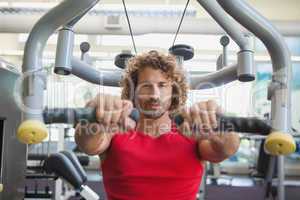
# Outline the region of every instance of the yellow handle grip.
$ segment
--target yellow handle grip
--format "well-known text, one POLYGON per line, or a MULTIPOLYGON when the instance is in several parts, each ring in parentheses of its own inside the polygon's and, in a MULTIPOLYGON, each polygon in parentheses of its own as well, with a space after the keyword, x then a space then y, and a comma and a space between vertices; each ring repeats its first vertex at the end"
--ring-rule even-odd
POLYGON ((286 133, 278 132, 274 132, 270 134, 269 134, 265 141, 264 147, 265 151, 272 155, 276 156, 281 155, 288 155, 295 152, 296 148, 296 144, 292 136, 292 135, 286 133))
POLYGON ((26 120, 21 123, 17 131, 17 137, 20 142, 27 144, 36 144, 41 142, 48 136, 48 132, 46 127, 45 124, 40 121, 36 120, 26 120))

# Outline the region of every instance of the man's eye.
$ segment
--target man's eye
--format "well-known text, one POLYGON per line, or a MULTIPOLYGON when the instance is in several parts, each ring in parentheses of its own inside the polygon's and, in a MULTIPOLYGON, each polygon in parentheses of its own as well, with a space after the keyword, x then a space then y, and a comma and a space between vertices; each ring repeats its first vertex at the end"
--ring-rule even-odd
POLYGON ((162 84, 158 84, 160 85, 158 86, 163 88, 168 86, 169 85, 165 83, 160 83, 162 84))
POLYGON ((152 86, 149 84, 145 84, 141 87, 146 88, 150 88, 152 86))

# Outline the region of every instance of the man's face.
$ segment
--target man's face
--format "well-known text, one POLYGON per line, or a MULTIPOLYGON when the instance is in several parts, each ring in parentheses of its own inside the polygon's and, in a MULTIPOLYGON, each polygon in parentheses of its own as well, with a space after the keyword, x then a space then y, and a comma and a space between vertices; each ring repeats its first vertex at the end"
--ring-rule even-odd
POLYGON ((160 70, 154 69, 150 67, 146 67, 141 71, 139 72, 137 86, 135 92, 135 102, 136 106, 142 115, 143 114, 146 118, 156 119, 160 117, 167 111, 168 111, 171 105, 172 89, 172 84, 171 80, 166 77, 168 76, 160 70))

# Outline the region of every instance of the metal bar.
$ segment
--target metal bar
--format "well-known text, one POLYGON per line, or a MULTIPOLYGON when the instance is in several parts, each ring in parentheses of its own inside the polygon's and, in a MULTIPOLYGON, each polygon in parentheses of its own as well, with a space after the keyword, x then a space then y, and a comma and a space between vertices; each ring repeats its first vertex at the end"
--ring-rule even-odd
MULTIPOLYGON (((108 71, 99 71, 95 69, 87 63, 77 58, 73 57, 71 61, 72 69, 72 74, 78 77, 91 83, 106 86, 120 87, 119 83, 122 79, 123 71, 119 70, 113 71, 112 70, 108 71)), ((233 66, 229 66, 217 72, 206 75, 191 75, 192 72, 186 74, 189 78, 192 83, 191 89, 196 89, 196 86, 201 84, 210 82, 215 85, 215 87, 219 86, 223 84, 228 83, 237 79, 236 73, 237 69, 237 65, 233 66), (226 80, 221 80, 224 78, 226 80)), ((210 88, 208 85, 204 85, 198 89, 203 89, 210 88)))
POLYGON ((228 66, 228 50, 227 45, 225 46, 223 46, 222 61, 222 67, 227 66, 228 66))
POLYGON ((212 73, 210 73, 207 75, 199 75, 195 76, 190 75, 190 85, 191 89, 196 89, 200 90, 201 89, 205 89, 214 88, 230 82, 234 81, 238 79, 237 74, 237 65, 233 65, 231 66, 226 66, 222 69, 212 73))
POLYGON ((67 75, 71 73, 71 58, 73 57, 74 39, 74 33, 72 29, 66 28, 62 28, 64 29, 59 30, 57 44, 55 60, 55 65, 54 72, 61 75, 67 75))
POLYGON ((285 200, 285 187, 284 183, 285 179, 284 164, 284 156, 278 156, 278 165, 277 169, 278 181, 278 185, 277 187, 278 191, 277 195, 278 193, 278 200, 285 200))
POLYGON ((25 174, 26 179, 55 179, 58 177, 54 175, 45 174, 41 173, 41 174, 34 173, 36 174, 27 173, 29 174, 25 174))
POLYGON ((265 179, 266 186, 265 197, 268 197, 272 192, 272 186, 273 186, 272 184, 274 173, 275 168, 276 164, 276 157, 274 156, 270 156, 269 162, 268 163, 268 167, 265 178, 264 181, 265 179))
POLYGON ((114 71, 98 71, 88 64, 74 57, 73 57, 71 61, 72 69, 72 74, 82 79, 92 83, 95 84, 107 86, 120 87, 119 83, 122 77, 122 71, 118 70, 114 71))

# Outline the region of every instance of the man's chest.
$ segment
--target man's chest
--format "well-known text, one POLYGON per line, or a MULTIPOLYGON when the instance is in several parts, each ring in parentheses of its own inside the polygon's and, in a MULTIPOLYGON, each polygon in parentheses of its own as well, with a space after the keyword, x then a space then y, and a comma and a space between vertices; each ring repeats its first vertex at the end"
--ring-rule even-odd
POLYGON ((190 170, 196 170, 201 164, 200 160, 198 159, 196 142, 192 142, 187 140, 181 136, 175 135, 163 135, 155 139, 149 136, 142 135, 130 136, 132 137, 118 136, 113 139, 106 159, 109 158, 110 162, 120 167, 116 170, 120 170, 119 173, 134 174, 139 170, 142 174, 148 175, 153 173, 154 174, 173 176, 178 173, 182 175, 188 175, 190 170))

